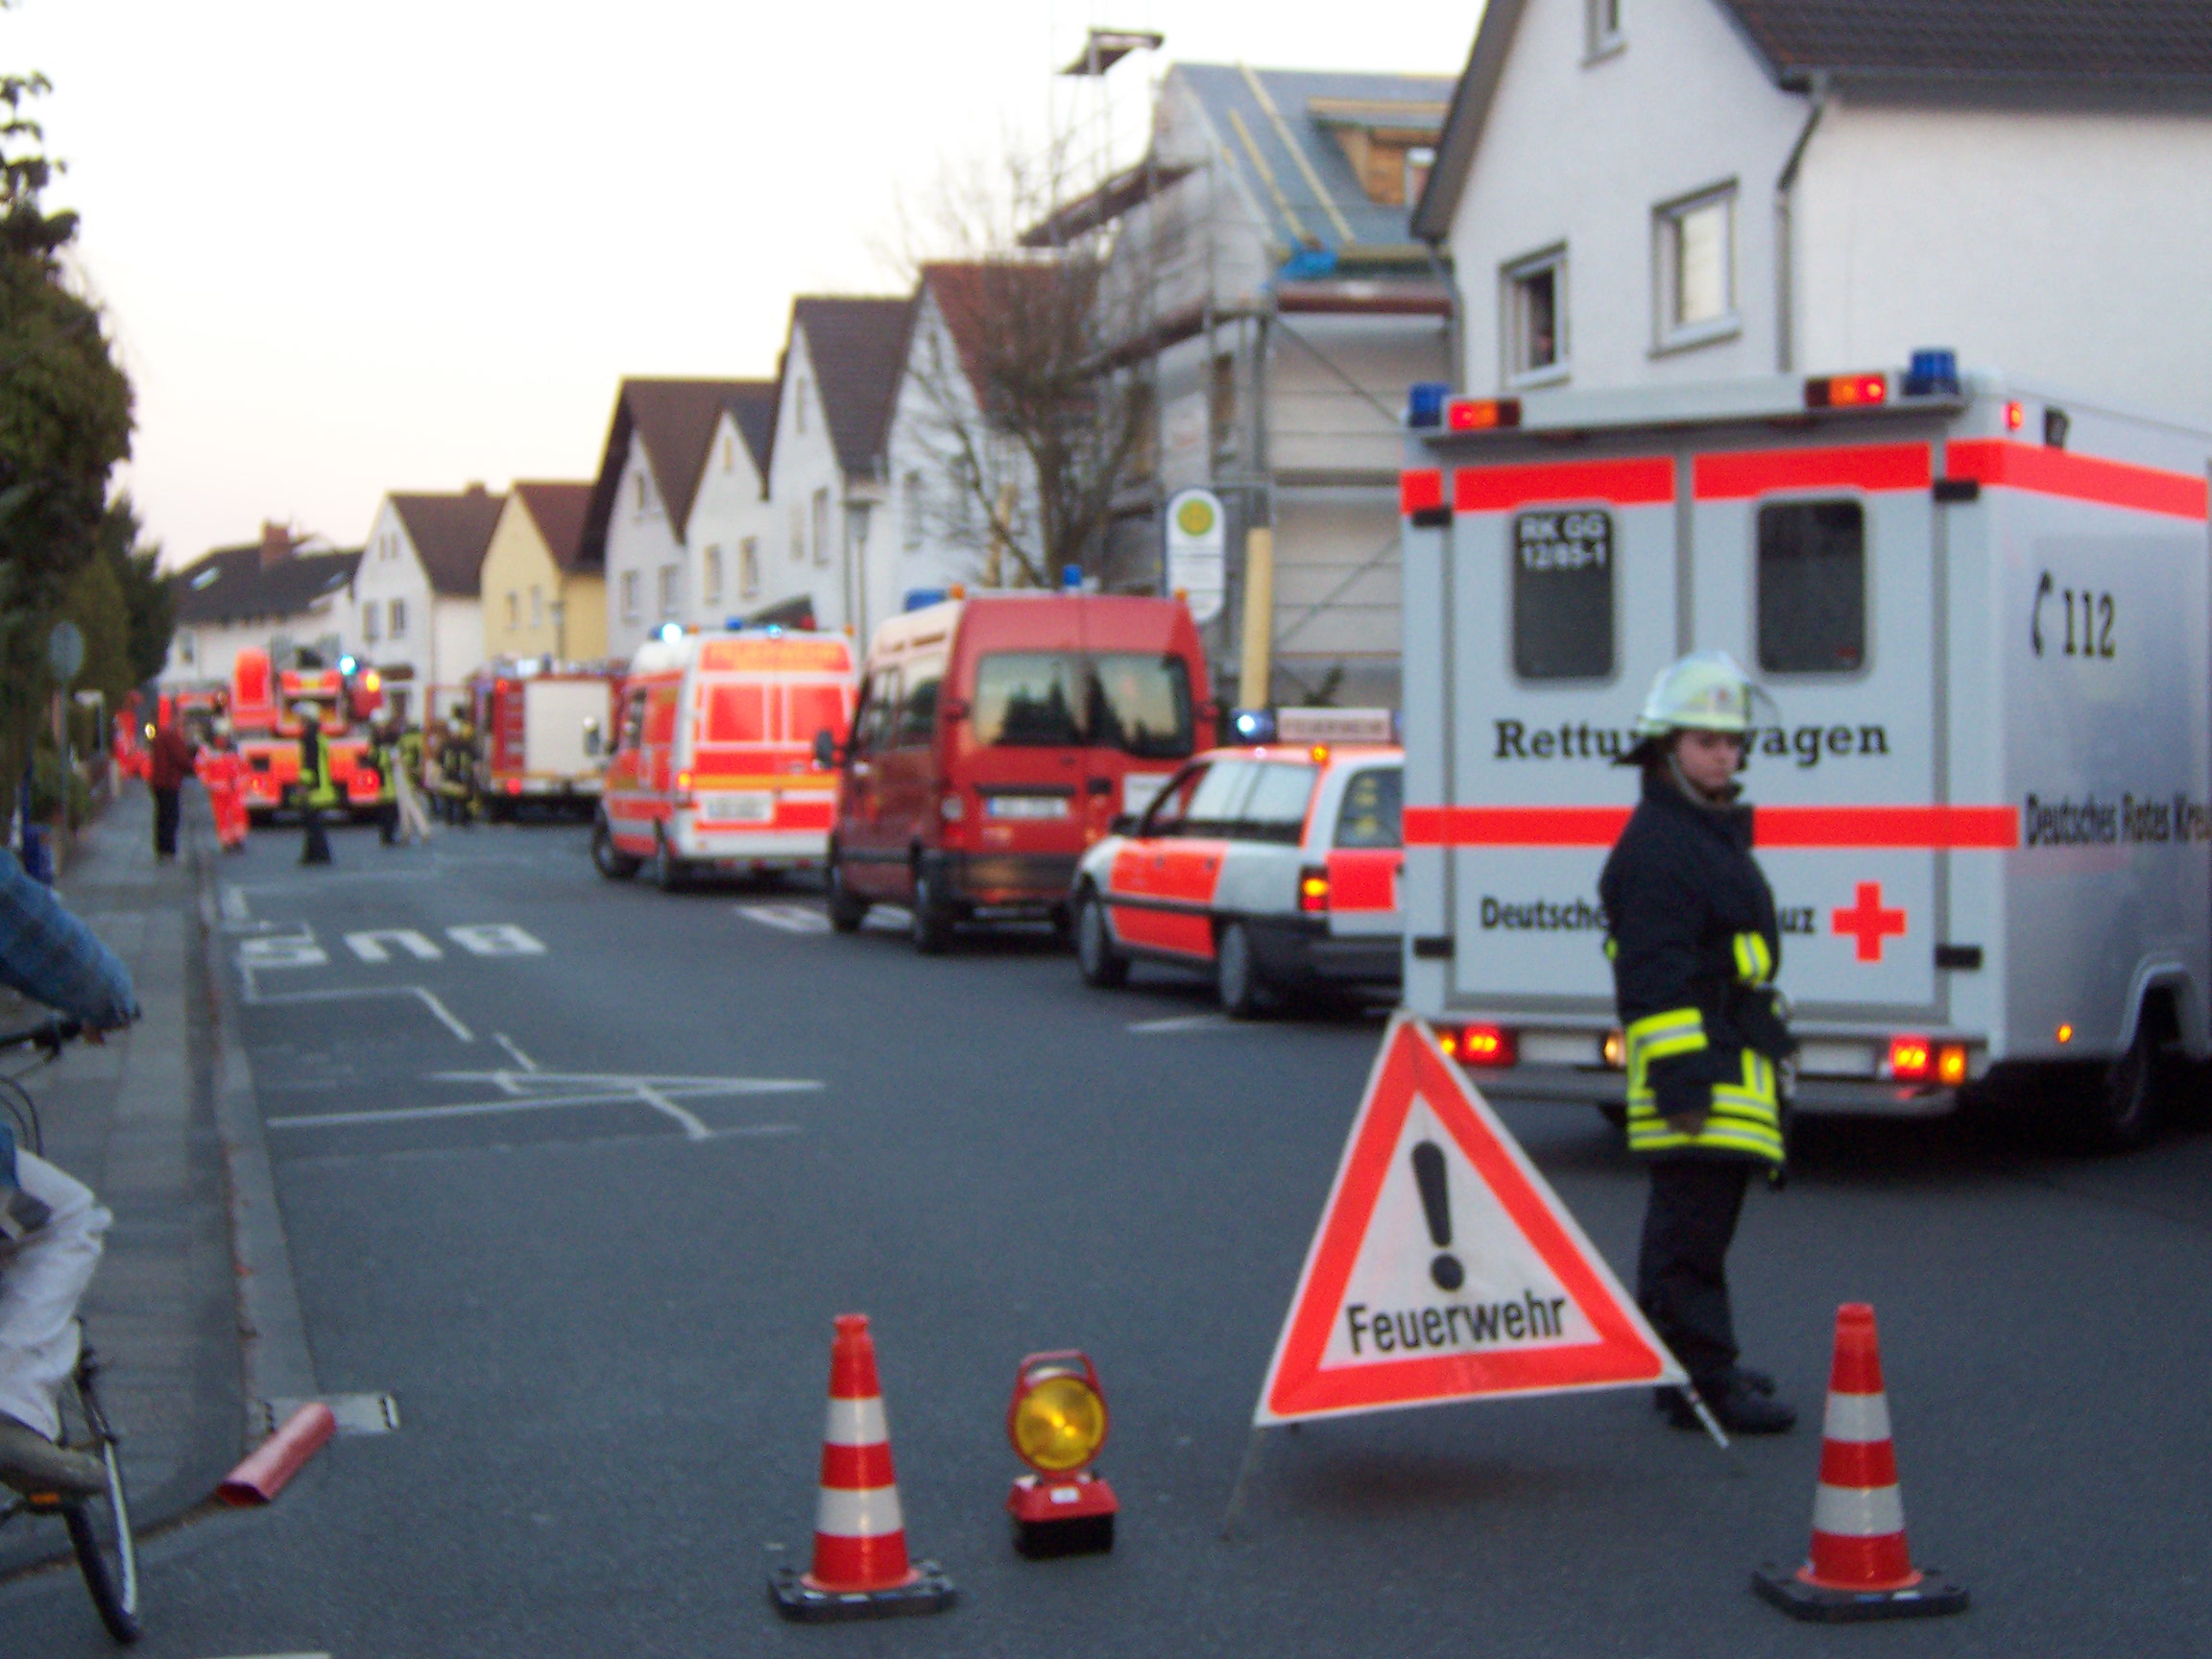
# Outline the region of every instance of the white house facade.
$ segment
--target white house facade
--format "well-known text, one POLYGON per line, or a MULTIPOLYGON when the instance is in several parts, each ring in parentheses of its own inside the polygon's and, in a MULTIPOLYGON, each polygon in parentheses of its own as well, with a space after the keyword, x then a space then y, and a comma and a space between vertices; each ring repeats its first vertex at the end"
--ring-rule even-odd
POLYGON ((452 494, 395 493, 380 502, 355 573, 352 593, 359 655, 383 669, 402 668, 399 676, 387 675, 387 695, 407 720, 441 716, 481 662, 483 638, 478 580, 481 563, 505 498, 477 484, 452 494))
POLYGON ((164 687, 228 682, 238 652, 249 649, 278 653, 295 646, 314 650, 333 661, 355 642, 354 614, 349 591, 360 554, 331 549, 321 538, 293 536, 282 524, 264 524, 262 541, 212 550, 168 579, 176 609, 170 650, 156 682, 164 687))
POLYGON ((2212 426, 2212 334, 2200 302, 2212 241, 2212 12, 2173 0, 2106 12, 2064 0, 1966 0, 1925 11, 1911 27, 1853 0, 1490 0, 1413 225, 1417 233, 1449 251, 1459 301, 1459 384, 1476 393, 1564 386, 1599 389, 1903 366, 1916 348, 1952 347, 1964 365, 2104 396, 2212 426))
POLYGON ((684 534, 688 575, 683 622, 710 628, 744 617, 766 605, 765 571, 772 549, 774 515, 766 488, 775 397, 773 382, 740 383, 743 391, 730 398, 715 420, 684 534))

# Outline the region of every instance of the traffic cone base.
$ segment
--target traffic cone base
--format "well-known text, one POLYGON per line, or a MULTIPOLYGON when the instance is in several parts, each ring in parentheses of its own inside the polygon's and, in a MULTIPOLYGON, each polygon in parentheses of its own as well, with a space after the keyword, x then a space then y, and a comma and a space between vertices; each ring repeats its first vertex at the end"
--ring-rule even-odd
POLYGON ((836 1590, 818 1586, 811 1574, 804 1574, 794 1567, 778 1568, 771 1575, 769 1589, 778 1611, 788 1620, 805 1623, 826 1623, 935 1613, 951 1605, 956 1596, 955 1586, 933 1560, 916 1563, 905 1581, 893 1587, 865 1590, 836 1590))
POLYGON ((1914 1571, 1910 1558, 1894 1450, 1872 1308, 1851 1303, 1839 1309, 1810 1548, 1806 1564, 1789 1573, 1769 1563, 1753 1572, 1752 1586, 1759 1595, 1797 1619, 1819 1622, 1852 1622, 1957 1613, 1969 1605, 1967 1590, 1937 1573, 1914 1571))

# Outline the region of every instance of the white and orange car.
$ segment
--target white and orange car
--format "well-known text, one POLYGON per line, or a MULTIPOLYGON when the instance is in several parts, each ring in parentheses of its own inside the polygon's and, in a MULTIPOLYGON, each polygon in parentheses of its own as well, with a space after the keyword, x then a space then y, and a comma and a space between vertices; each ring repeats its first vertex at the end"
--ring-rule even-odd
POLYGON ((1079 862, 1071 893, 1076 952, 1085 981, 1105 989, 1124 982, 1132 960, 1158 961, 1213 974, 1225 1010, 1241 1019, 1262 1014, 1290 993, 1398 984, 1401 974, 1402 750, 1379 745, 1225 747, 1199 755, 1176 773, 1134 824, 1095 844, 1079 862))

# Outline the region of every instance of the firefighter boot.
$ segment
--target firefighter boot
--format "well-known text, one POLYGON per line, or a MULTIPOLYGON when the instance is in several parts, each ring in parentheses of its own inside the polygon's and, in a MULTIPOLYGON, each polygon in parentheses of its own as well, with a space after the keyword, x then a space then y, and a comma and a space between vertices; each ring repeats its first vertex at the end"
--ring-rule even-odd
POLYGON ((73 1496, 94 1495, 107 1490, 106 1467, 98 1458, 59 1446, 15 1418, 0 1412, 0 1482, 26 1492, 59 1492, 73 1496))
MULTIPOLYGON (((1744 1434, 1783 1433, 1792 1428, 1796 1419, 1795 1407, 1774 1396, 1772 1380, 1758 1372, 1740 1368, 1701 1385, 1697 1391, 1715 1417, 1727 1431, 1744 1434)), ((1657 1391, 1657 1403, 1672 1428, 1695 1431, 1703 1427, 1684 1395, 1678 1389, 1665 1388, 1657 1391)))

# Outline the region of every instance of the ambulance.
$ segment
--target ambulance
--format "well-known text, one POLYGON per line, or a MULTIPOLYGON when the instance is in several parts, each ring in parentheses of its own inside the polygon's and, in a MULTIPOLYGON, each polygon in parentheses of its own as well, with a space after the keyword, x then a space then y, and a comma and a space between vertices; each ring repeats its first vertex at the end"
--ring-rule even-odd
POLYGON ((1412 397, 1404 478, 1407 909, 1405 1000, 1505 1094, 1622 1106, 1625 1094, 1597 878, 1640 789, 1634 770, 1616 767, 1652 677, 1689 649, 1727 649, 1763 689, 1742 780, 1784 939, 1779 983, 1793 1006, 1795 1107, 1808 1112, 1940 1115, 1975 1084, 1987 1098, 2056 1098, 2107 1143, 2141 1140, 2181 1058, 2212 1055, 2212 587, 2208 587, 2207 490, 2212 436, 2144 415, 1958 368, 1952 352, 1921 351, 1908 370, 1637 391, 1455 399, 1424 387, 1412 397))
POLYGON ((1079 971, 1094 988, 1119 987, 1138 958, 1192 970, 1213 977, 1223 1010, 1241 1020, 1265 1014, 1290 996, 1399 983, 1403 917, 1400 909, 1402 751, 1385 741, 1302 744, 1294 741, 1207 751, 1177 771, 1145 811, 1090 849, 1077 867, 1070 899, 1079 971))
POLYGON ((824 859, 836 806, 837 777, 814 763, 817 738, 846 733, 852 722, 855 679, 853 648, 843 637, 773 629, 672 633, 642 644, 624 678, 618 721, 591 838, 591 859, 603 877, 624 879, 647 865, 662 890, 680 890, 693 874, 710 869, 766 872, 816 868, 824 859))
POLYGON ((591 808, 601 795, 614 721, 614 701, 621 671, 599 664, 569 664, 531 659, 490 663, 469 685, 473 723, 478 736, 477 787, 487 818, 510 818, 522 805, 591 808))

